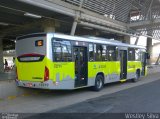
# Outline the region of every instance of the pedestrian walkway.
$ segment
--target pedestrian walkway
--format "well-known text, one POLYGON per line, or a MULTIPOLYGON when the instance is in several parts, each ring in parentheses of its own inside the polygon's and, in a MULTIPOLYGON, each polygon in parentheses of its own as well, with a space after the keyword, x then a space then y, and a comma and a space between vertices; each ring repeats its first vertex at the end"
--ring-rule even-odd
POLYGON ((148 66, 148 74, 151 74, 160 72, 160 65, 152 65, 148 66))
POLYGON ((8 71, 10 72, 0 73, 0 80, 14 80, 16 76, 15 71, 8 71))

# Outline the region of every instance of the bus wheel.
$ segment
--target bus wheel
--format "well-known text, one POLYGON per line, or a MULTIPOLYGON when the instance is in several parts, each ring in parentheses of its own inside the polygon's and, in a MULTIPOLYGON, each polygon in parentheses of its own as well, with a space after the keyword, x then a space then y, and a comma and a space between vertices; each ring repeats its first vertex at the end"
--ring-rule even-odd
POLYGON ((93 90, 96 91, 100 91, 103 87, 104 84, 103 79, 104 79, 102 75, 97 75, 96 79, 95 80, 95 85, 93 86, 93 90))
POLYGON ((133 77, 132 82, 137 82, 139 79, 140 75, 139 71, 137 71, 134 78, 133 77))

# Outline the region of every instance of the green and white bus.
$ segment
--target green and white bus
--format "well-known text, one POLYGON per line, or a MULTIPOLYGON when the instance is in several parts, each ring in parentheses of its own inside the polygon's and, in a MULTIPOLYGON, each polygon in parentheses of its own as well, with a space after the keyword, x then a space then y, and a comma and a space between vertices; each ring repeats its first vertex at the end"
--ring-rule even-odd
POLYGON ((120 81, 122 82, 128 80, 137 81, 141 76, 145 76, 147 73, 146 63, 147 55, 145 47, 133 45, 122 43, 118 41, 100 38, 92 37, 81 37, 66 35, 55 33, 38 33, 36 34, 31 34, 23 36, 17 38, 16 47, 16 66, 17 76, 16 81, 18 86, 33 88, 49 89, 60 90, 68 90, 80 88, 85 87, 93 87, 93 89, 98 91, 102 89, 104 84, 114 82, 120 81))

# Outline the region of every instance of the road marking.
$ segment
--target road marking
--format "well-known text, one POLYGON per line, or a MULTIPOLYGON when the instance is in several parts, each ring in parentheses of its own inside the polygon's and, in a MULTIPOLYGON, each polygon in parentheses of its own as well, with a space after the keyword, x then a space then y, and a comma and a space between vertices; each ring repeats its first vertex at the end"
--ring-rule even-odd
POLYGON ((107 106, 105 110, 100 113, 105 113, 109 111, 115 107, 112 105, 108 106, 107 106))
POLYGON ((15 99, 17 97, 15 96, 8 96, 8 99, 11 100, 15 99))

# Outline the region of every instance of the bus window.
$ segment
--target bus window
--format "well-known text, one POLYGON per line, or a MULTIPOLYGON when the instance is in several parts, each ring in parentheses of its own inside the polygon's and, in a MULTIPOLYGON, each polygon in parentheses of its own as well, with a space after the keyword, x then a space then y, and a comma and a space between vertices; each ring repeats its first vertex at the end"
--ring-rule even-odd
POLYGON ((96 44, 96 61, 102 61, 102 54, 103 48, 101 44, 96 44))
POLYGON ((96 46, 97 48, 96 44, 94 44, 94 48, 95 60, 96 62, 96 52, 97 54, 96 46))
POLYGON ((106 45, 102 45, 102 50, 103 48, 102 53, 102 61, 108 61, 107 52, 107 50, 106 45))
POLYGON ((89 61, 94 61, 94 49, 93 44, 89 44, 89 61))
POLYGON ((128 48, 128 61, 135 61, 135 49, 133 48, 128 48))
POLYGON ((109 61, 117 61, 117 54, 116 50, 117 52, 116 46, 108 46, 107 49, 108 49, 107 52, 109 61))
POLYGON ((70 41, 60 40, 53 40, 53 57, 54 61, 55 61, 63 62, 72 61, 72 56, 71 45, 70 41))
POLYGON ((137 61, 141 61, 141 53, 139 49, 136 49, 135 52, 135 60, 137 61))

